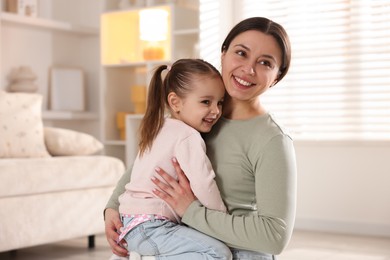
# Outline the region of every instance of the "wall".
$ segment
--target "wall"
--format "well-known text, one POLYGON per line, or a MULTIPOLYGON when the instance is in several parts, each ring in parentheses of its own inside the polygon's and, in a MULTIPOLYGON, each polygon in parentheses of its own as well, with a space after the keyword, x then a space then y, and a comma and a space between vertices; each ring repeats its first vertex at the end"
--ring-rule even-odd
POLYGON ((390 236, 390 191, 388 187, 390 183, 390 142, 364 142, 360 141, 352 142, 317 142, 295 141, 298 170, 298 199, 296 225, 296 229, 303 229, 329 231, 334 231, 344 233, 364 234, 390 236))
MULTIPOLYGON (((48 107, 47 100, 49 72, 50 67, 54 65, 82 67, 86 73, 87 89, 87 105, 89 110, 98 111, 98 101, 99 71, 99 39, 97 34, 92 37, 87 36, 78 38, 71 34, 48 29, 44 26, 29 26, 25 24, 4 22, 0 28, 0 63, 1 67, 0 72, 0 89, 7 89, 9 82, 8 76, 12 70, 20 66, 29 66, 37 76, 35 83, 38 87, 38 93, 43 94, 44 98, 44 108, 48 107)), ((54 22, 59 21, 64 21, 79 26, 86 27, 99 28, 99 21, 101 9, 100 3, 97 5, 95 0, 86 0, 78 1, 76 6, 72 5, 66 0, 40 0, 38 4, 38 18, 53 19, 54 22)), ((5 12, 5 0, 0 0, 1 6, 1 10, 5 12)))

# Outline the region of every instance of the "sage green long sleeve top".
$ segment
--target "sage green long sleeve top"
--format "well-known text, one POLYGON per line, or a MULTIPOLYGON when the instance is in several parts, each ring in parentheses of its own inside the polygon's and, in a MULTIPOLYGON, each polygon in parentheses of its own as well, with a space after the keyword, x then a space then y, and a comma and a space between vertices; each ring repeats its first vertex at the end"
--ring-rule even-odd
MULTIPOLYGON (((223 241, 230 247, 272 254, 280 254, 290 240, 294 225, 296 202, 296 166, 295 153, 292 139, 276 122, 270 113, 247 120, 230 120, 222 118, 213 128, 212 132, 206 136, 207 152, 216 174, 216 181, 228 211, 228 213, 208 209, 196 201, 192 203, 183 216, 182 222, 204 233, 223 241)), ((106 207, 118 209, 118 197, 123 191, 130 174, 129 169, 120 180, 106 207)))

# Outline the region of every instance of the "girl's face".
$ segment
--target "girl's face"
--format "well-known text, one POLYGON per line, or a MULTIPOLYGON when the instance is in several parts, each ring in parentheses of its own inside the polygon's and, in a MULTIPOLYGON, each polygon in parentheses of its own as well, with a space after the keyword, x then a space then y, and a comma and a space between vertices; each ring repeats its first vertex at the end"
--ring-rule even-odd
POLYGON ((238 35, 234 38, 229 47, 221 56, 222 72, 223 79, 227 93, 235 100, 244 101, 250 101, 256 98, 267 90, 276 83, 282 59, 282 53, 276 40, 271 36, 255 30, 249 30, 238 35))
POLYGON ((173 117, 180 120, 194 128, 200 132, 205 133, 210 131, 212 127, 220 117, 222 112, 222 105, 225 92, 225 88, 220 77, 195 77, 191 87, 192 90, 183 98, 176 97, 177 99, 177 105, 174 109, 173 117))

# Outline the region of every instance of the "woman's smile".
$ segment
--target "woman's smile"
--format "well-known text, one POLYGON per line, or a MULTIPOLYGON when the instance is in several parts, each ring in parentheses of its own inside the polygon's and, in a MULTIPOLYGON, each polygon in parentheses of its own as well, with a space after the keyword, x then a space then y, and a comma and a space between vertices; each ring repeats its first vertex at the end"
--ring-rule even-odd
POLYGON ((233 77, 237 84, 236 85, 240 88, 246 89, 247 88, 255 85, 255 84, 241 78, 236 76, 233 76, 233 77))

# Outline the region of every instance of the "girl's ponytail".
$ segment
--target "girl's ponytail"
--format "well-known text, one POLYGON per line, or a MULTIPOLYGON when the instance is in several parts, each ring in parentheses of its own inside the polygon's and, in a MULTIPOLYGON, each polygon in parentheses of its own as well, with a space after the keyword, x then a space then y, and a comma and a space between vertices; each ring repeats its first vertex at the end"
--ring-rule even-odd
POLYGON ((167 65, 162 65, 157 67, 154 73, 149 86, 147 98, 147 106, 145 114, 141 122, 140 129, 140 140, 139 145, 140 157, 148 149, 150 149, 155 138, 164 124, 165 106, 165 98, 167 95, 166 90, 164 86, 162 77, 162 73, 165 69, 169 69, 167 65))

